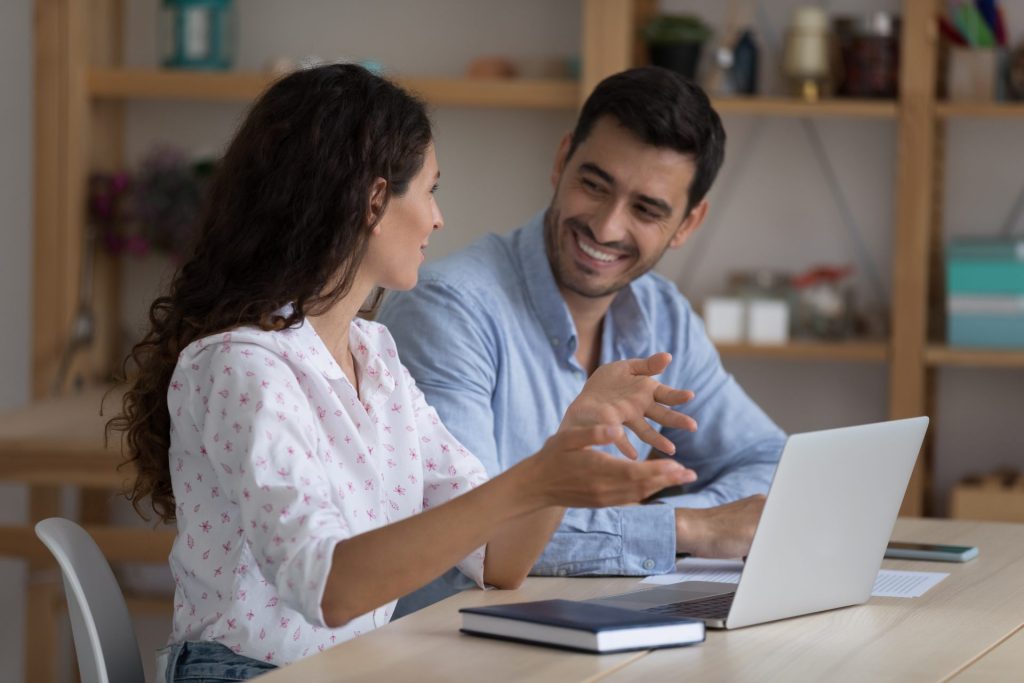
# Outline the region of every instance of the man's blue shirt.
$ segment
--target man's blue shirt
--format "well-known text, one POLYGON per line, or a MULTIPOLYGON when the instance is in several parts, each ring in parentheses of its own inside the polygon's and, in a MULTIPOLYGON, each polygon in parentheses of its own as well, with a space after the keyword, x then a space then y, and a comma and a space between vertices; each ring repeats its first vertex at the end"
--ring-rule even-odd
MULTIPOLYGON (((542 212, 525 226, 504 236, 490 235, 459 252, 421 269, 419 284, 411 291, 390 294, 378 317, 396 339, 401 358, 448 429, 483 463, 492 477, 536 452, 558 428, 569 404, 578 396, 588 375, 574 358, 578 342, 573 320, 555 282, 545 250, 542 212)), ((767 490, 785 439, 783 433, 724 370, 699 318, 672 282, 650 272, 618 292, 603 322, 600 363, 670 351, 674 360, 658 380, 669 386, 693 390, 696 398, 679 408, 698 422, 697 432, 661 429, 677 446, 676 458, 698 474, 698 480, 676 496, 662 499, 663 503, 604 509, 570 509, 533 570, 537 575, 647 575, 671 571, 676 560, 674 507, 712 507, 767 490)), ((396 616, 464 587, 456 576, 450 574, 424 589, 424 599, 400 603, 396 616)), ((642 455, 651 449, 630 433, 633 444, 642 455)))

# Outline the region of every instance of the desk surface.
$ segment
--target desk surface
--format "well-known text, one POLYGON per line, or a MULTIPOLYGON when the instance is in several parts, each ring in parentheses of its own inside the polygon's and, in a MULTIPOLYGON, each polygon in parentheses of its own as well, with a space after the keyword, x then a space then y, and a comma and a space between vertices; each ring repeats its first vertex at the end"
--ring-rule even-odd
POLYGON ((1024 621, 1024 525, 916 519, 899 520, 893 537, 898 540, 979 545, 981 557, 964 565, 886 560, 885 568, 951 572, 949 577, 918 599, 873 598, 865 605, 731 631, 709 631, 706 643, 695 647, 616 655, 594 656, 460 635, 459 607, 560 597, 578 599, 638 588, 638 579, 531 578, 517 591, 467 591, 364 636, 262 678, 266 683, 383 680, 486 680, 491 683, 524 679, 562 681, 711 680, 894 680, 941 681, 960 673, 969 681, 972 666, 986 666, 1001 671, 1006 657, 1022 659, 1010 646, 1024 621))

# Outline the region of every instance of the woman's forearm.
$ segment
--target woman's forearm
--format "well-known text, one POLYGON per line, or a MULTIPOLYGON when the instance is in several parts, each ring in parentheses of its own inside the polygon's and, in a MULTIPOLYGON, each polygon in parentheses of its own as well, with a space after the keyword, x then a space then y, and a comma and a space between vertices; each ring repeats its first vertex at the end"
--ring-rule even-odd
MULTIPOLYGON (((452 500, 413 516, 343 541, 336 546, 321 605, 327 626, 335 627, 424 585, 446 571, 477 548, 486 544, 495 533, 513 519, 524 515, 531 519, 542 511, 543 527, 552 525, 551 515, 545 509, 544 492, 539 490, 532 471, 533 466, 528 459, 507 472, 452 500)), ((532 564, 532 560, 516 581, 509 580, 515 573, 506 567, 508 554, 515 554, 514 547, 502 544, 497 565, 489 561, 489 566, 499 568, 495 576, 485 575, 488 583, 502 587, 512 583, 518 585, 532 564)), ((538 555, 547 537, 533 541, 538 555)))
POLYGON ((565 508, 550 506, 534 512, 521 515, 502 524, 488 541, 485 562, 485 578, 488 584, 503 588, 517 588, 528 574, 562 520, 565 508))

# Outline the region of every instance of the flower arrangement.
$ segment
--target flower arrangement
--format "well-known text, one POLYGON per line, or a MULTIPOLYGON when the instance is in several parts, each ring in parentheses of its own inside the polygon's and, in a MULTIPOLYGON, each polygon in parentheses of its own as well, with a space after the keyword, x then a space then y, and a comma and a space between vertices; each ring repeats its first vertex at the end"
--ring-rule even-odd
POLYGON ((123 170, 106 173, 94 173, 89 178, 88 213, 102 244, 112 253, 142 256, 152 251, 166 253, 177 259, 183 257, 193 238, 205 194, 206 186, 216 164, 208 160, 192 161, 182 151, 161 145, 145 156, 134 174, 123 170))

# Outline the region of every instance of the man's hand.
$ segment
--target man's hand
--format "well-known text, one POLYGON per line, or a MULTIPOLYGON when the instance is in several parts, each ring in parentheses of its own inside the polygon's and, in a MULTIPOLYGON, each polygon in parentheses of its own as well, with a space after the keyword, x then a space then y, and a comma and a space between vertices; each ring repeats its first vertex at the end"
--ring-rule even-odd
POLYGON ((677 552, 708 558, 739 558, 747 555, 765 503, 765 496, 760 494, 719 506, 705 509, 676 508, 677 552))
MULTIPOLYGON (((606 424, 622 424, 629 428, 643 441, 655 448, 670 455, 675 453, 675 444, 649 425, 644 418, 649 418, 664 427, 696 431, 698 425, 691 417, 668 408, 690 401, 694 396, 693 392, 669 387, 652 378, 665 370, 671 361, 671 354, 657 353, 645 359, 632 359, 613 362, 600 367, 591 375, 577 399, 567 409, 561 429, 606 424)), ((629 458, 636 459, 637 453, 624 433, 615 443, 619 450, 629 458)))

